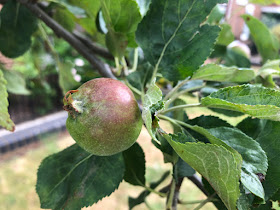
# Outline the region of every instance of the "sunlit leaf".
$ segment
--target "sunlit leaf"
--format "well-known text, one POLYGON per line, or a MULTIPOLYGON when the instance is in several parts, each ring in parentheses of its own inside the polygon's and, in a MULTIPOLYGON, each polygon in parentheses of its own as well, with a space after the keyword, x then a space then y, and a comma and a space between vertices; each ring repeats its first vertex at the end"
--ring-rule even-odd
POLYGON ((262 57, 263 61, 264 62, 265 62, 269 59, 275 59, 279 58, 279 52, 278 52, 280 47, 279 43, 277 39, 269 30, 265 24, 261 22, 261 21, 254 17, 249 15, 242 15, 242 17, 245 21, 250 30, 251 35, 257 47, 258 51, 262 57))
POLYGON ((0 92, 1 96, 0 103, 0 126, 1 126, 10 131, 14 131, 15 127, 14 123, 13 122, 10 118, 10 116, 8 112, 8 94, 6 88, 7 81, 5 79, 1 70, 0 71, 0 92))
POLYGON ((26 88, 26 84, 25 80, 22 75, 15 71, 9 70, 5 70, 3 71, 4 75, 5 80, 6 78, 7 83, 6 88, 7 86, 7 91, 14 94, 23 95, 29 95, 30 93, 30 91, 26 88))
POLYGON ((228 209, 236 209, 236 202, 240 195, 239 186, 240 169, 237 165, 236 161, 232 153, 223 147, 211 144, 197 143, 192 143, 188 142, 183 144, 179 142, 174 141, 172 135, 165 135, 165 137, 179 156, 206 179, 208 180, 224 203, 228 209))
POLYGON ((67 61, 67 62, 64 63, 60 62, 58 63, 59 77, 59 84, 61 88, 62 89, 64 94, 68 91, 72 89, 76 88, 81 84, 75 80, 73 75, 72 72, 73 65, 72 63, 67 61))
POLYGON ((252 69, 241 68, 233 67, 228 67, 220 65, 214 64, 209 64, 204 66, 203 66, 196 71, 193 76, 192 79, 198 79, 211 81, 215 81, 226 82, 224 81, 233 82, 248 82, 252 80, 255 76, 254 70, 252 69))
POLYGON ((244 85, 240 86, 235 86, 223 88, 218 91, 213 93, 206 97, 201 99, 202 105, 213 108, 219 108, 223 109, 236 111, 240 112, 262 119, 268 119, 276 121, 280 121, 280 92, 274 89, 266 88, 260 86, 248 85, 244 85))
POLYGON ((162 92, 158 86, 157 86, 154 81, 150 86, 146 93, 144 97, 143 105, 142 116, 144 122, 149 133, 153 139, 156 139, 155 132, 156 131, 154 125, 153 126, 153 121, 151 113, 151 110, 152 106, 156 104, 162 100, 162 92))

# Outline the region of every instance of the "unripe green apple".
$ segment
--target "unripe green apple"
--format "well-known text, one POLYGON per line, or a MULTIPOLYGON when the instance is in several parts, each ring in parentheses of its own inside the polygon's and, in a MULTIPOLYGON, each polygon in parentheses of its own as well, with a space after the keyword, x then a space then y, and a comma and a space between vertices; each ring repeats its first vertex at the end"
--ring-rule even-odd
POLYGON ((97 78, 89 81, 80 86, 77 90, 68 91, 64 98, 64 109, 68 111, 68 118, 66 122, 66 127, 70 134, 80 147, 95 155, 104 156, 109 156, 124 151, 134 144, 140 133, 142 126, 142 120, 140 110, 132 92, 128 87, 121 82, 117 80, 106 78, 97 78))

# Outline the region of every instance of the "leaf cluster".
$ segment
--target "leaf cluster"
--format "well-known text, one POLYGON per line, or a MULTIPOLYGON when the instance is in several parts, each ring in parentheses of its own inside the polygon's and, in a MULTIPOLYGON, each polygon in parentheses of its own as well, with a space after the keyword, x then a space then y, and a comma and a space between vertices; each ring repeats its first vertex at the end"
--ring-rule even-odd
MULTIPOLYGON (((32 12, 33 6, 20 0, 8 0, 0 13, 0 51, 6 56, 12 58, 29 55, 34 55, 33 64, 41 73, 28 72, 39 77, 50 68, 57 74, 60 87, 64 93, 80 85, 75 76, 80 75, 81 83, 104 74, 122 80, 134 92, 142 111, 142 119, 155 147, 162 152, 164 163, 172 165, 172 177, 168 171, 151 184, 146 179, 145 153, 137 142, 126 151, 112 156, 95 156, 85 151, 75 144, 58 153, 45 158, 38 169, 36 189, 40 199, 41 208, 54 209, 79 209, 92 205, 115 191, 123 180, 132 185, 144 188, 138 197, 128 199, 129 209, 146 202, 146 197, 153 193, 166 198, 166 208, 169 209, 184 201, 178 202, 178 195, 184 178, 194 179, 199 173, 202 177, 202 182, 198 181, 194 182, 208 197, 199 207, 210 201, 219 209, 251 209, 256 208, 271 209, 271 202, 280 200, 279 155, 280 141, 278 135, 280 124, 280 92, 276 81, 280 73, 279 60, 279 43, 264 24, 252 16, 246 15, 242 16, 250 30, 252 38, 262 59, 261 68, 257 69, 251 66, 250 57, 238 46, 233 46, 234 37, 230 26, 222 20, 224 16, 218 4, 226 3, 226 0, 122 0, 78 1, 74 0, 50 1, 40 12, 52 14, 51 18, 59 27, 47 26, 36 18, 32 12), (173 133, 168 133, 161 128, 161 121, 171 122, 173 133), (213 116, 197 115, 203 112, 202 106, 206 110, 210 110, 213 116), (68 43, 58 41, 55 33, 61 34, 68 43), (171 183, 161 189, 157 189, 167 178, 171 183), (240 116, 238 124, 231 124, 231 118, 240 116), (203 64, 208 57, 216 59, 214 63, 203 64), (51 58, 48 64, 40 61, 46 59, 46 55, 51 58), (99 73, 92 72, 90 64, 97 69, 99 73), (195 99, 197 103, 189 103, 187 99, 195 99), (77 51, 73 50, 68 44, 72 45, 77 51)), ((8 113, 7 93, 29 94, 25 81, 18 72, 1 66, 0 79, 0 125, 9 130, 14 130, 14 125, 8 113)), ((26 70, 19 70, 26 75, 26 70)), ((264 1, 253 1, 259 3, 264 1)))

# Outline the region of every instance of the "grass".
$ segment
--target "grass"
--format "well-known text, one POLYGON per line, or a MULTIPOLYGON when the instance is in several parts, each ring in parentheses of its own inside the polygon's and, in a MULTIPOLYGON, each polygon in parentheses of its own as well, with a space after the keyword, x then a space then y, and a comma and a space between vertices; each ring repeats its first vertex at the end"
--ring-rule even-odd
MULTIPOLYGON (((36 193, 35 189, 37 168, 42 160, 47 156, 61 150, 74 143, 71 137, 65 132, 42 136, 41 141, 28 146, 6 155, 2 155, 0 159, 0 209, 3 210, 35 210, 40 209, 39 199, 36 193)), ((144 128, 138 140, 145 152, 146 164, 146 179, 148 183, 156 180, 167 170, 171 169, 171 164, 164 164, 162 155, 151 143, 149 135, 144 128)), ((128 209, 128 196, 135 197, 144 189, 140 187, 135 187, 124 182, 122 182, 117 190, 109 197, 107 197, 90 207, 84 209, 110 209, 119 210, 128 209)), ((207 198, 190 182, 186 178, 183 183, 180 198, 184 201, 202 200, 207 198)), ((155 195, 150 195, 147 200, 149 207, 149 209, 144 203, 134 208, 135 210, 154 209, 164 209, 165 205, 165 199, 155 195)), ((188 209, 192 209, 199 204, 191 205, 179 206, 178 210, 188 209)), ((213 205, 209 203, 202 208, 206 210, 215 209, 213 205)), ((159 186, 159 189, 170 183, 171 175, 163 184, 159 186)), ((170 130, 169 124, 165 123, 162 125, 166 131, 170 130)))

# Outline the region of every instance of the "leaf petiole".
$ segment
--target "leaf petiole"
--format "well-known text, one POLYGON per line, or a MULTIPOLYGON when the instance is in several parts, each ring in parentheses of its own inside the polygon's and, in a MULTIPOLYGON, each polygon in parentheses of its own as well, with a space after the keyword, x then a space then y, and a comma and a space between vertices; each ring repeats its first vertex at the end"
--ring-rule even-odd
POLYGON ((200 107, 202 106, 201 103, 197 103, 195 104, 187 104, 175 106, 164 110, 158 112, 158 114, 165 114, 165 113, 180 109, 195 107, 200 107))
POLYGON ((212 199, 211 201, 207 199, 204 199, 205 200, 201 200, 187 201, 181 201, 180 199, 178 203, 182 205, 187 205, 200 204, 206 201, 207 200, 207 202, 217 201, 215 200, 217 199, 212 199))
POLYGON ((132 86, 126 78, 123 80, 126 85, 134 92, 140 96, 142 95, 142 92, 136 88, 132 86))
POLYGON ((188 92, 203 88, 204 86, 205 88, 205 84, 204 84, 200 86, 199 86, 186 89, 176 93, 174 93, 174 95, 170 97, 170 98, 166 103, 166 107, 167 107, 176 99, 182 95, 188 92))
POLYGON ((178 92, 179 89, 188 82, 190 78, 189 77, 187 78, 181 82, 176 85, 164 98, 164 101, 167 101, 170 97, 171 99, 171 97, 174 93, 178 92))
POLYGON ((132 72, 136 71, 138 64, 138 48, 135 48, 134 53, 134 57, 133 66, 130 72, 132 72))
POLYGON ((198 210, 202 208, 205 204, 212 201, 216 194, 216 192, 214 193, 205 200, 198 205, 194 210, 198 210))
POLYGON ((119 58, 118 57, 114 57, 116 69, 116 75, 119 76, 120 76, 122 68, 121 67, 120 63, 119 62, 119 58))
POLYGON ((161 192, 159 192, 149 187, 141 182, 138 178, 134 172, 133 174, 135 179, 138 183, 138 184, 144 188, 148 191, 152 193, 154 193, 160 196, 161 197, 166 197, 166 194, 161 192))

